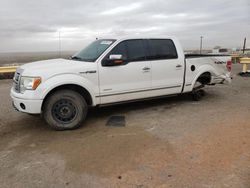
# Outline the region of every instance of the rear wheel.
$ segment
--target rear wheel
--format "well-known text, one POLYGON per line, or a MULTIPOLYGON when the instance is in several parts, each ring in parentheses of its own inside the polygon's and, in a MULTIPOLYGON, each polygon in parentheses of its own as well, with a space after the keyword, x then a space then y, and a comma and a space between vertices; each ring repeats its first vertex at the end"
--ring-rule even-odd
POLYGON ((87 103, 86 102, 84 98, 78 93, 74 91, 70 90, 59 90, 50 96, 45 102, 44 106, 43 117, 50 127, 56 130, 68 130, 75 129, 81 126, 86 117, 88 109, 87 103))
POLYGON ((199 101, 201 100, 204 95, 205 97, 205 91, 201 88, 204 88, 204 86, 201 82, 197 81, 196 82, 193 89, 192 94, 192 99, 195 101, 199 101))
POLYGON ((192 93, 192 97, 194 101, 200 101, 205 94, 205 91, 201 89, 200 90, 193 92, 192 93))

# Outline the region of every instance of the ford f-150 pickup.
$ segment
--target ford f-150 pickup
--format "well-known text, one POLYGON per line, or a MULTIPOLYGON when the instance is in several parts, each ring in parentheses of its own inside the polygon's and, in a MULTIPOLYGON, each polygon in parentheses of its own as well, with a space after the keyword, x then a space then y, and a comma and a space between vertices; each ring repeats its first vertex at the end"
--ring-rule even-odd
POLYGON ((11 90, 11 96, 16 110, 30 114, 42 114, 48 125, 56 130, 60 130, 75 129, 82 125, 86 117, 89 107, 132 101, 140 99, 145 99, 187 93, 191 93, 195 100, 199 100, 203 94, 201 88, 208 85, 220 84, 231 81, 231 64, 229 56, 217 55, 197 55, 195 54, 185 55, 179 42, 175 37, 155 38, 127 38, 116 39, 100 39, 95 41, 69 59, 55 59, 35 62, 26 64, 21 66, 17 69, 13 79, 13 86, 11 90))

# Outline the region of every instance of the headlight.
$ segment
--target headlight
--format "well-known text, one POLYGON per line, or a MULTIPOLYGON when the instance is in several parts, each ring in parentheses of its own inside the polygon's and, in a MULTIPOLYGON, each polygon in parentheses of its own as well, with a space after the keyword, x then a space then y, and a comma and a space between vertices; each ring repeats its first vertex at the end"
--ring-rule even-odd
POLYGON ((21 77, 20 86, 20 91, 23 92, 26 90, 34 90, 39 86, 41 82, 41 78, 39 77, 21 77))

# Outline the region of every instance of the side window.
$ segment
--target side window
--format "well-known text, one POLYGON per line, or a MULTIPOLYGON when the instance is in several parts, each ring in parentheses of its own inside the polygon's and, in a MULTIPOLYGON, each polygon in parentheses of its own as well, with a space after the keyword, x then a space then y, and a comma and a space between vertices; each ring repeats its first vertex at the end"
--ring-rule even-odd
POLYGON ((128 54, 128 60, 131 61, 142 61, 146 59, 145 49, 144 45, 143 40, 127 40, 126 42, 128 54))
POLYGON ((127 60, 127 56, 128 58, 127 53, 126 44, 125 44, 126 42, 125 41, 118 44, 118 45, 114 47, 108 55, 108 57, 105 58, 108 58, 111 54, 114 55, 122 55, 123 59, 126 60, 127 60))
POLYGON ((174 44, 172 40, 168 39, 150 39, 152 40, 148 40, 149 48, 148 56, 147 54, 147 59, 152 60, 169 59, 174 59, 178 58, 177 52, 174 44))

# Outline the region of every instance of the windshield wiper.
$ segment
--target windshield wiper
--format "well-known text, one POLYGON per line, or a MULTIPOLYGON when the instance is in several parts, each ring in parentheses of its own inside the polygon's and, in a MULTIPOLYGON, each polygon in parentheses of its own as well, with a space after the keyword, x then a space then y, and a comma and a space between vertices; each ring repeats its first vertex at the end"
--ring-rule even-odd
POLYGON ((71 56, 71 59, 74 60, 82 61, 89 62, 93 62, 93 59, 86 59, 76 56, 71 56))
POLYGON ((81 60, 83 59, 77 56, 71 56, 71 59, 74 60, 81 60))

